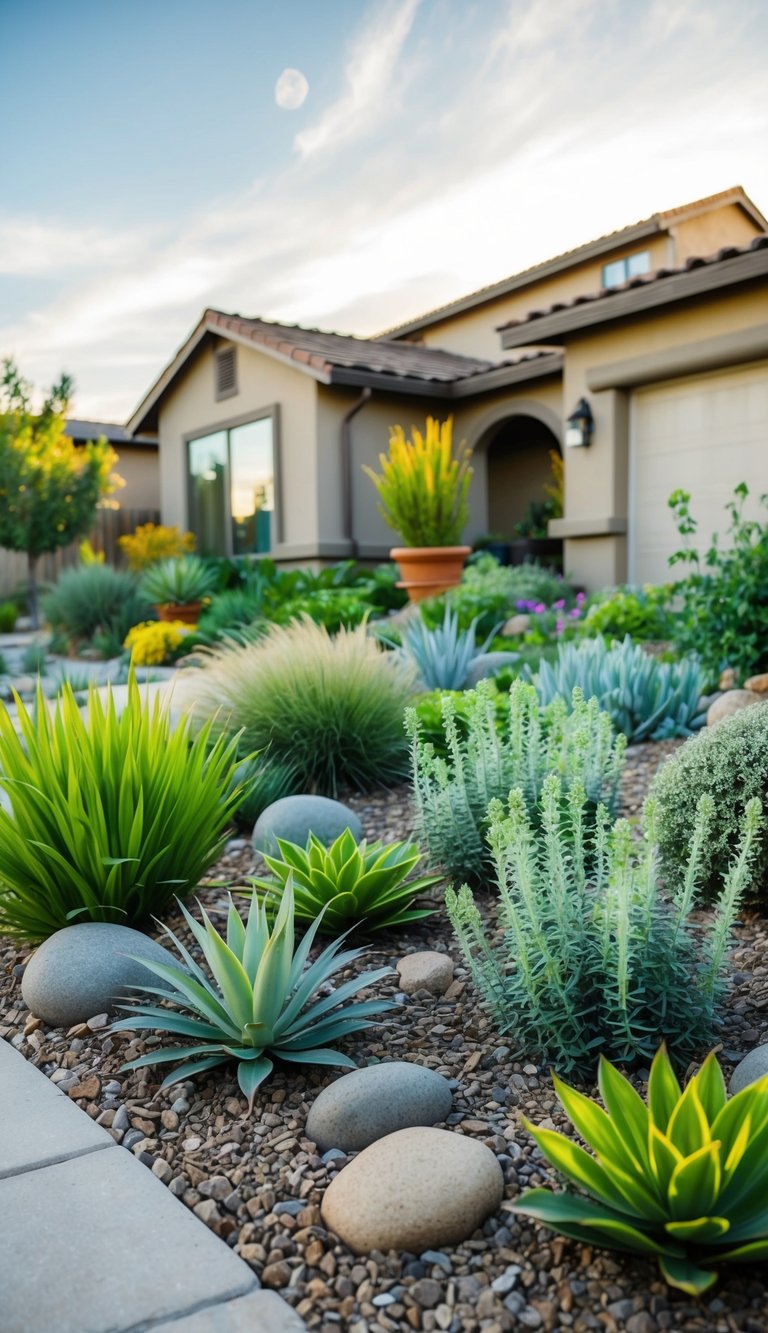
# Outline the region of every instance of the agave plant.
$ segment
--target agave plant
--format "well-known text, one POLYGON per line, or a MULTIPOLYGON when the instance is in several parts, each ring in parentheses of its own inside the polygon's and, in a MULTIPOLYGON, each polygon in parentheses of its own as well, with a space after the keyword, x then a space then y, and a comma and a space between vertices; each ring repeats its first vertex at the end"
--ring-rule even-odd
POLYGON ((473 619, 467 629, 460 631, 458 614, 446 605, 441 626, 430 628, 420 617, 407 625, 402 634, 402 651, 416 668, 425 689, 461 690, 464 685, 472 662, 478 654, 485 652, 498 627, 494 627, 480 648, 476 642, 477 619, 473 619))
POLYGON ((768 1259, 768 1075, 728 1100, 722 1074, 712 1052, 682 1092, 663 1045, 652 1061, 646 1105, 628 1080, 604 1059, 600 1063, 599 1086, 605 1108, 555 1078, 555 1090, 567 1114, 596 1157, 557 1132, 526 1124, 546 1158, 564 1175, 593 1197, 567 1192, 558 1195, 542 1187, 524 1192, 513 1210, 536 1219, 576 1240, 657 1258, 665 1281, 691 1294, 701 1294, 717 1281, 716 1264, 768 1259))
POLYGON ((310 834, 306 848, 278 838, 280 857, 264 856, 276 879, 252 879, 254 888, 262 891, 266 903, 273 906, 284 894, 289 883, 293 883, 296 917, 312 921, 322 913, 322 930, 342 930, 363 921, 372 930, 394 927, 421 919, 431 914, 430 909, 412 908, 416 894, 439 882, 441 876, 433 875, 414 880, 408 878, 422 858, 416 846, 405 842, 357 844, 348 828, 327 848, 314 834, 310 834))
POLYGON ((148 567, 141 580, 140 589, 143 596, 151 603, 162 605, 181 605, 199 602, 215 590, 219 575, 215 568, 207 564, 199 557, 191 555, 185 557, 162 560, 148 567))
POLYGON ((587 698, 597 697, 601 708, 610 714, 615 726, 629 741, 658 740, 690 735, 704 724, 705 715, 700 702, 706 681, 699 661, 693 654, 678 662, 664 663, 648 654, 628 636, 620 643, 614 643, 609 647, 601 635, 578 644, 560 643, 555 663, 542 660, 533 680, 542 703, 547 704, 558 696, 569 699, 577 685, 587 698))
POLYGON ((207 962, 210 976, 200 967, 176 935, 167 927, 163 928, 177 948, 185 967, 136 958, 166 986, 135 988, 170 1001, 184 1013, 142 1002, 130 1009, 129 1016, 113 1024, 113 1030, 145 1030, 177 1034, 194 1039, 194 1044, 156 1049, 122 1067, 132 1069, 173 1061, 181 1061, 162 1084, 162 1088, 231 1060, 238 1061, 238 1083, 252 1110, 256 1091, 273 1070, 272 1055, 296 1064, 323 1064, 355 1068, 354 1060, 324 1044, 369 1026, 374 1016, 394 1006, 389 1000, 369 999, 348 1005, 344 1002, 390 973, 388 968, 367 971, 318 998, 319 989, 327 990, 329 980, 358 957, 362 949, 340 951, 344 937, 337 938, 307 967, 309 953, 321 923, 318 917, 294 949, 294 896, 290 880, 286 885, 274 924, 270 926, 266 908, 254 894, 245 923, 230 898, 225 941, 202 909, 202 925, 180 904, 181 910, 207 962))

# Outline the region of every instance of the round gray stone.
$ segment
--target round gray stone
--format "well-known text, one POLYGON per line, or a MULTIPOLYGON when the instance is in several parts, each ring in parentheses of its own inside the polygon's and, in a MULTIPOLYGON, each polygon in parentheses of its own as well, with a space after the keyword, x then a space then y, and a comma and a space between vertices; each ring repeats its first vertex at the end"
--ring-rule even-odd
POLYGON ((306 1124, 306 1136, 318 1145, 321 1153, 333 1148, 346 1152, 357 1151, 396 1131, 415 1126, 431 1126, 446 1119, 452 1107, 452 1093, 446 1079, 432 1070, 410 1062, 393 1061, 365 1067, 342 1076, 323 1090, 312 1105, 306 1124))
POLYGON ((768 1042, 754 1049, 745 1056, 737 1066, 732 1075, 729 1086, 731 1094, 734 1095, 749 1085, 768 1075, 768 1042))
POLYGON ((358 842, 363 836, 362 824, 356 814, 343 803, 326 797, 311 795, 293 795, 275 801, 263 811, 256 822, 253 832, 253 846, 257 851, 273 855, 278 854, 277 837, 290 841, 303 847, 307 842, 310 832, 328 846, 348 828, 358 842))
POLYGON ((163 986, 163 982, 128 955, 139 955, 153 961, 178 965, 178 960, 165 948, 139 931, 118 924, 86 922, 64 928, 50 936, 37 950, 26 967, 22 979, 22 995, 25 1003, 34 1015, 55 1026, 68 1027, 86 1020, 96 1014, 114 1011, 115 1003, 137 994, 127 988, 134 986, 163 986))
POLYGON ((464 689, 474 688, 481 679, 494 676, 502 669, 516 664, 519 660, 519 654, 507 651, 498 651, 478 654, 471 663, 464 685, 464 689))

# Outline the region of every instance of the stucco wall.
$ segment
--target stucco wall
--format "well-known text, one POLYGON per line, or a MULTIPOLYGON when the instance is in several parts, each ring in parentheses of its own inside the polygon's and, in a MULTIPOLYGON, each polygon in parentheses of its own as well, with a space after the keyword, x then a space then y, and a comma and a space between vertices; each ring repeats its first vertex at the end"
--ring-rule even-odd
POLYGON ((145 446, 135 447, 121 445, 116 448, 118 460, 115 470, 124 480, 126 485, 117 492, 114 497, 123 509, 141 508, 160 509, 160 468, 158 451, 145 446))
POLYGON ((740 208, 726 205, 680 222, 670 229, 675 248, 675 264, 681 266, 689 257, 714 255, 723 246, 746 246, 756 234, 755 224, 740 208))
POLYGON ((234 419, 251 413, 255 416, 273 404, 279 404, 280 467, 278 504, 283 526, 275 553, 285 546, 315 550, 318 538, 317 487, 317 461, 315 435, 316 385, 311 377, 241 344, 237 348, 237 394, 217 402, 214 395, 214 347, 205 345, 188 365, 159 409, 161 507, 164 522, 188 526, 187 459, 185 436, 211 433, 234 419))

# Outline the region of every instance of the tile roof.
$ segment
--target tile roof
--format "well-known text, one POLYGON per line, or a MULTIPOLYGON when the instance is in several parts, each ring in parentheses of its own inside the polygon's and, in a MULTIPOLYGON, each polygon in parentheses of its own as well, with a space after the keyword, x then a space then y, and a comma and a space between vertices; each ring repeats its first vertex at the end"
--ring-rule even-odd
POLYGON ((722 264, 762 251, 768 251, 768 235, 754 237, 748 245, 741 247, 726 246, 710 257, 691 257, 679 268, 661 268, 646 274, 634 277, 615 287, 601 288, 592 293, 579 295, 566 301, 556 302, 542 310, 532 310, 522 317, 510 320, 496 327, 498 333, 525 328, 549 317, 571 311, 581 306, 593 306, 597 303, 608 302, 626 293, 648 288, 702 269, 713 269, 722 264))
POLYGON ((550 258, 435 308, 411 320, 383 331, 382 338, 401 338, 426 327, 452 314, 459 313, 529 285, 569 267, 575 263, 601 255, 621 245, 625 245, 663 231, 680 218, 728 202, 740 204, 760 226, 765 226, 767 221, 739 185, 673 209, 661 211, 550 258))
POLYGON ((117 423, 109 422, 101 422, 79 419, 68 419, 66 424, 67 428, 66 434, 76 442, 85 442, 95 440, 103 436, 112 444, 147 445, 157 449, 157 441, 146 437, 136 436, 130 436, 125 427, 117 423))
POLYGON ((255 318, 248 318, 208 309, 205 316, 209 325, 224 335, 233 335, 263 347, 316 373, 323 379, 339 381, 333 371, 347 369, 428 382, 450 383, 496 369, 503 363, 466 356, 440 349, 394 341, 373 340, 255 318))

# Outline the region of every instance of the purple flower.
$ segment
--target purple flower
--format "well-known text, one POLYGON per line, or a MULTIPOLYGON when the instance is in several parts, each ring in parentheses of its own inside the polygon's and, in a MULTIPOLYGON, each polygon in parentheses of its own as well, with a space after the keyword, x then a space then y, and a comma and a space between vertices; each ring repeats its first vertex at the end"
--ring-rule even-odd
POLYGON ((542 602, 532 604, 531 608, 535 614, 539 614, 543 613, 547 611, 547 606, 542 602))
POLYGON ((563 610, 565 607, 565 599, 560 600, 556 601, 552 604, 552 610, 563 610))
POLYGON ((578 606, 581 606, 586 599, 586 595, 583 591, 576 594, 576 602, 578 606))
POLYGON ((555 628, 557 634, 561 634, 564 630, 564 621, 558 617, 555 628))
POLYGON ((578 619, 580 616, 580 610, 577 606, 569 612, 569 617, 572 619, 578 619))

